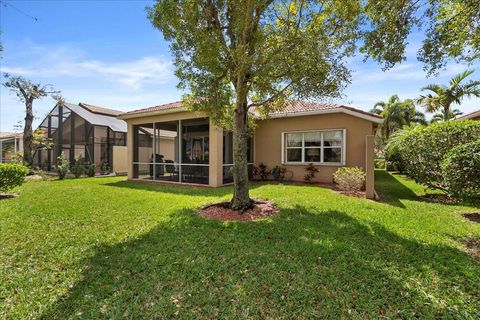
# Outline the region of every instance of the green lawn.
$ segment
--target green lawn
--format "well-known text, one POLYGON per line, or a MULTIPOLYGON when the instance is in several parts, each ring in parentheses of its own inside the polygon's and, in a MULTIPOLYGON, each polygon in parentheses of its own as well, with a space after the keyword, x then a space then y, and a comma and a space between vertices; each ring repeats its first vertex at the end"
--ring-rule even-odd
POLYGON ((127 182, 122 178, 95 178, 59 181, 30 181, 17 190, 19 198, 0 200, 0 319, 50 318, 231 318, 378 318, 480 318, 480 263, 467 255, 462 242, 465 237, 480 237, 480 226, 461 217, 462 212, 480 211, 480 208, 422 202, 416 195, 423 193, 423 188, 403 178, 377 171, 377 188, 384 202, 376 202, 339 195, 328 189, 313 186, 254 184, 252 190, 253 197, 273 199, 282 210, 276 218, 252 222, 223 222, 205 220, 193 214, 199 205, 230 198, 231 188, 205 189, 127 182))

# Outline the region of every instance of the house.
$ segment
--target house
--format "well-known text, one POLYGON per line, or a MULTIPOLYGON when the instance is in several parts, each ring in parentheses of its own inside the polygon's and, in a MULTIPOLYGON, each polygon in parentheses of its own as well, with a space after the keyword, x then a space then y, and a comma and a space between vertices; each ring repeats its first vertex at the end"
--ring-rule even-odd
POLYGON ((480 109, 473 111, 469 113, 463 114, 455 117, 455 120, 465 120, 469 119, 474 120, 480 120, 480 109))
POLYGON ((34 156, 34 165, 44 170, 50 171, 54 168, 57 157, 63 153, 65 157, 71 164, 80 157, 84 158, 86 163, 92 163, 98 166, 103 163, 108 164, 109 168, 115 170, 115 166, 124 167, 123 171, 126 171, 126 157, 116 155, 116 153, 126 154, 126 138, 127 126, 126 122, 117 118, 122 112, 117 110, 95 106, 84 103, 74 104, 70 103, 56 104, 40 124, 39 129, 43 129, 46 135, 53 144, 51 148, 38 150, 34 156), (119 158, 118 164, 114 162, 114 158, 119 158), (121 164, 122 160, 125 164, 121 164))
MULTIPOLYGON (((284 165, 292 176, 292 180, 302 181, 305 174, 305 167, 311 162, 320 169, 314 182, 332 183, 332 174, 341 166, 359 166, 367 172, 367 196, 373 197, 373 136, 375 128, 384 121, 380 116, 344 105, 293 101, 288 103, 282 111, 273 113, 266 119, 259 119, 254 132, 248 143, 248 155, 249 167, 263 163, 271 168, 277 165, 284 165)), ((205 114, 189 111, 182 106, 181 101, 123 113, 119 117, 128 123, 127 137, 128 179, 153 180, 180 183, 202 184, 216 187, 232 182, 230 169, 233 165, 233 151, 232 134, 216 126, 205 114)))
POLYGON ((11 162, 17 153, 23 153, 23 133, 7 132, 0 132, 0 163, 5 162, 11 162))

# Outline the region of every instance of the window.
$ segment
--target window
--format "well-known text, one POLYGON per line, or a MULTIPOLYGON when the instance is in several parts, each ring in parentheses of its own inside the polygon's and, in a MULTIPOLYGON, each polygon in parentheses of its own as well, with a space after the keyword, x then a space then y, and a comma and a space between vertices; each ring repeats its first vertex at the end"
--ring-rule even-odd
POLYGON ((345 162, 344 148, 344 140, 345 130, 333 130, 329 131, 315 131, 301 132, 283 133, 282 160, 283 163, 331 163, 339 164, 345 162))

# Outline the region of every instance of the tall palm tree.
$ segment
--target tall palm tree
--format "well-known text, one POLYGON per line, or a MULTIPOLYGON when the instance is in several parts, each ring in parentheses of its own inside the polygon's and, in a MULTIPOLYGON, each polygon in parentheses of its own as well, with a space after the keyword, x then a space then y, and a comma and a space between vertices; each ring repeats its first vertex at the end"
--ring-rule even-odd
MULTIPOLYGON (((429 121, 432 123, 436 122, 440 122, 445 121, 445 116, 443 112, 439 112, 439 113, 434 114, 431 120, 429 121)), ((464 114, 458 109, 453 109, 452 111, 451 109, 448 115, 448 119, 452 119, 459 115, 464 114)))
POLYGON ((381 135, 384 140, 388 140, 393 132, 400 129, 404 126, 414 123, 421 124, 426 124, 425 116, 421 111, 416 110, 414 102, 412 99, 408 99, 401 101, 397 95, 392 95, 386 102, 380 101, 375 104, 371 112, 381 115, 384 119, 384 123, 381 127, 381 135))
POLYGON ((433 113, 439 111, 443 114, 443 120, 447 121, 452 118, 450 117, 452 104, 460 104, 463 98, 475 96, 476 97, 480 97, 480 81, 471 81, 462 85, 462 81, 472 74, 475 70, 468 70, 457 75, 450 80, 448 86, 444 85, 433 84, 426 86, 421 89, 423 91, 428 91, 432 92, 425 95, 422 95, 415 101, 420 105, 424 107, 427 112, 433 113))

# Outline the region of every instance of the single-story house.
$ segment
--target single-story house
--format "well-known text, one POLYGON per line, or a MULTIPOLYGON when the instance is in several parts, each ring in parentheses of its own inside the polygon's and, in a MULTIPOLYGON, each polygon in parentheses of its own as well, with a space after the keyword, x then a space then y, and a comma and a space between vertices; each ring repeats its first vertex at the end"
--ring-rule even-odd
MULTIPOLYGON (((290 173, 292 181, 302 181, 308 164, 313 163, 319 170, 314 182, 332 183, 333 173, 341 166, 358 166, 367 172, 367 197, 373 197, 373 136, 375 128, 384 121, 380 116, 351 107, 336 104, 290 101, 281 112, 271 113, 267 119, 259 119, 248 145, 248 156, 250 167, 264 163, 270 169, 277 165, 284 165, 290 173)), ((123 113, 119 118, 127 122, 127 143, 128 179, 164 181, 178 183, 201 184, 217 187, 232 182, 230 169, 233 165, 232 133, 216 126, 205 114, 189 111, 179 101, 123 113)))
POLYGON ((456 120, 468 120, 466 119, 475 120, 479 120, 480 122, 480 109, 476 110, 471 112, 456 116, 455 119, 456 120))
POLYGON ((13 158, 16 153, 23 153, 23 134, 14 132, 0 132, 0 163, 5 162, 12 162, 13 158))

